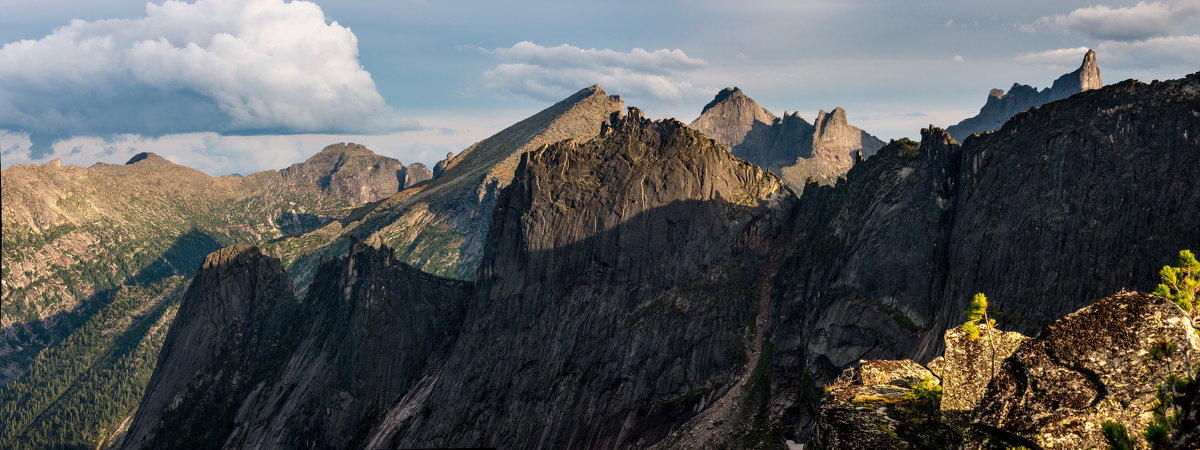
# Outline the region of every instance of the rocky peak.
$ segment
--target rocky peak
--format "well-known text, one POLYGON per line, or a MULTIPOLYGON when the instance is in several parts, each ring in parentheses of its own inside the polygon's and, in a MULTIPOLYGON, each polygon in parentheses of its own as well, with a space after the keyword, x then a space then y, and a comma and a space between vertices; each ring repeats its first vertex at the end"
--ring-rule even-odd
POLYGON ((124 164, 129 165, 140 163, 143 164, 172 164, 171 162, 156 154, 151 152, 144 152, 136 154, 124 164))
POLYGON ((1056 79, 1049 90, 1047 97, 1065 98, 1076 93, 1103 87, 1095 52, 1089 49, 1085 55, 1079 68, 1056 79))
POLYGON ((396 159, 376 154, 363 145, 352 143, 337 143, 326 147, 302 163, 296 164, 279 171, 284 181, 291 184, 315 188, 326 194, 355 203, 364 203, 379 200, 397 192, 403 188, 404 166, 396 159))
POLYGON ((430 180, 434 178, 434 173, 422 163, 418 162, 414 162, 405 168, 404 184, 403 188, 406 189, 416 185, 422 182, 430 180))
POLYGON ((767 131, 778 118, 763 108, 739 89, 740 88, 724 88, 704 107, 700 116, 690 124, 691 127, 705 133, 717 141, 732 150, 742 145, 755 148, 769 146, 772 136, 767 131))
POLYGON ((721 90, 689 126, 704 133, 730 149, 734 155, 779 174, 794 188, 801 188, 808 178, 814 177, 827 184, 846 172, 853 163, 855 155, 860 152, 868 157, 883 146, 883 142, 848 123, 846 111, 839 107, 830 112, 820 110, 813 125, 808 123, 797 112, 787 113, 780 119, 759 105, 736 87, 721 90))
POLYGON ((969 134, 996 130, 1011 117, 1030 108, 1068 97, 1077 93, 1103 87, 1094 50, 1087 50, 1080 67, 1074 71, 1063 75, 1056 79, 1050 87, 1040 91, 1035 87, 1014 82, 1007 93, 998 89, 990 90, 985 104, 977 115, 946 128, 961 143, 969 134))

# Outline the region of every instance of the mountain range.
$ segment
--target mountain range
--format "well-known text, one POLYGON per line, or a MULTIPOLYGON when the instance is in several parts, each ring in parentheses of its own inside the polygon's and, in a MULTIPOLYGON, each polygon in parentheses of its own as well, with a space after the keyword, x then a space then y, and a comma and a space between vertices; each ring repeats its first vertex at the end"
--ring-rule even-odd
MULTIPOLYGON (((987 292, 998 326, 1034 337, 1056 328, 1061 318, 1125 288, 1153 290, 1159 269, 1181 248, 1200 248, 1200 188, 1193 181, 1200 168, 1200 74, 1169 82, 1102 84, 1091 51, 1081 67, 1032 99, 1014 88, 957 127, 922 129, 921 141, 881 141, 848 123, 845 110, 820 111, 811 125, 796 113, 776 117, 736 88, 723 89, 689 126, 672 119, 655 121, 594 85, 428 168, 404 164, 355 144, 333 144, 300 165, 245 176, 211 177, 147 153, 122 166, 15 166, 4 171, 4 382, 0 398, 0 446, 356 448, 427 447, 771 447, 806 441, 818 447, 867 446, 866 434, 847 431, 845 416, 860 409, 837 389, 899 399, 874 379, 920 382, 892 367, 937 378, 950 398, 964 395, 1023 411, 1016 390, 960 393, 948 377, 963 370, 952 336, 973 292, 987 292), (839 384, 845 369, 855 370, 856 383, 839 384), (981 133, 960 143, 954 132, 981 133)), ((1054 431, 1009 421, 985 405, 973 423, 918 421, 919 431, 886 415, 883 447, 927 446, 933 437, 968 443, 1103 445, 1098 427, 1054 431)), ((1116 336, 1120 321, 1150 320, 1127 307, 1096 326, 1116 336)), ((1151 407, 1151 397, 1124 397, 1132 409, 1151 407)), ((1124 340, 1109 355, 1145 352, 1124 340)), ((1119 393, 1121 379, 1103 379, 1099 389, 1119 393)), ((1165 331, 1138 337, 1149 342, 1175 335, 1165 331)), ((1137 416, 1103 410, 1141 427, 1137 416)), ((1162 361, 1162 372, 1184 364, 1175 358, 1162 361)), ((1153 314, 1175 314, 1167 302, 1153 314)))

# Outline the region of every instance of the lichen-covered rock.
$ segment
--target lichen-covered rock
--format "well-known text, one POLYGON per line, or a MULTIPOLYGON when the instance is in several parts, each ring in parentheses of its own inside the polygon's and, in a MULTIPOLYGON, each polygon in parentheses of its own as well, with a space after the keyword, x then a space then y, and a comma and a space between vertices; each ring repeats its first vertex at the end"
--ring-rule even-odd
POLYGON ((961 326, 947 330, 944 335, 945 349, 943 355, 936 358, 928 364, 930 371, 939 378, 943 389, 941 409, 950 416, 965 418, 975 407, 993 376, 1000 370, 1000 366, 1028 337, 1019 333, 989 328, 986 324, 980 324, 980 336, 972 339, 961 326))
MULTIPOLYGON (((1183 351, 1154 355, 1149 352, 1155 345, 1174 344, 1180 351, 1189 346, 1193 355, 1200 354, 1200 338, 1190 327, 1182 310, 1164 298, 1133 292, 1121 292, 1098 301, 1047 326, 1039 336, 1020 345, 991 383, 975 414, 977 425, 969 436, 980 445, 1020 445, 1008 438, 1010 434, 1025 438, 1045 448, 1097 448, 1106 446, 1100 427, 1102 422, 1112 420, 1124 425, 1130 430, 1142 430, 1149 423, 1156 390, 1170 373, 1183 373, 1183 351), (1004 432, 988 432, 996 428, 1004 432)), ((1132 432, 1136 439, 1141 439, 1140 433, 1132 432)))
POLYGON ((863 360, 858 371, 859 377, 863 385, 871 386, 878 385, 890 385, 908 388, 929 378, 932 374, 930 370, 911 360, 863 360))

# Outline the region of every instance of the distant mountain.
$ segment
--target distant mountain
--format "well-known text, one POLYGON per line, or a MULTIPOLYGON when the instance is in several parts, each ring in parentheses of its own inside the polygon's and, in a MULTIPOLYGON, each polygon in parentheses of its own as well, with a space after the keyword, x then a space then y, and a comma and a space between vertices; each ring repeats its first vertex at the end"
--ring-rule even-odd
POLYGON ((405 166, 398 160, 376 154, 362 145, 338 143, 328 146, 302 163, 293 165, 278 172, 286 183, 296 185, 308 185, 318 189, 323 193, 356 204, 360 204, 379 200, 395 194, 407 186, 405 166))
MULTIPOLYGON (((477 143, 437 164, 438 177, 429 182, 415 184, 402 192, 381 201, 363 206, 342 220, 305 234, 278 241, 264 247, 265 252, 280 257, 302 290, 313 277, 322 259, 331 259, 346 254, 352 239, 384 244, 394 249, 398 258, 426 272, 462 279, 473 279, 483 251, 484 242, 498 193, 510 183, 522 154, 562 139, 595 137, 610 114, 619 111, 623 104, 619 96, 608 96, 600 86, 592 86, 581 90, 568 98, 477 143)), ((408 168, 410 176, 433 177, 433 172, 422 166, 408 168)))
POLYGON ((964 120, 955 125, 948 127, 947 131, 957 140, 961 142, 971 134, 997 130, 1011 117, 1018 113, 1049 102, 1062 99, 1083 91, 1098 89, 1104 86, 1101 78, 1094 51, 1088 50, 1084 56, 1081 66, 1073 72, 1063 75, 1055 80, 1051 87, 1041 90, 1031 86, 1014 83, 1007 93, 1000 89, 992 89, 989 93, 987 100, 978 115, 964 120))
POLYGON ((763 108, 736 87, 721 90, 690 126, 706 134, 730 148, 734 155, 765 168, 779 175, 792 187, 801 188, 810 177, 822 184, 831 184, 852 167, 859 152, 865 157, 870 156, 885 143, 848 123, 845 111, 839 107, 828 113, 823 110, 818 113, 814 124, 807 123, 798 113, 786 114, 781 119, 763 108))

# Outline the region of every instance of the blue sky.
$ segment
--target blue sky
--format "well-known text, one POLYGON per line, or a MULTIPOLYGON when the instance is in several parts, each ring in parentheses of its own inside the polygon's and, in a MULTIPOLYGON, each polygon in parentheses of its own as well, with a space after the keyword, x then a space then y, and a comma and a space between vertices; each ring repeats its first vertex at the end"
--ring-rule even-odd
POLYGON ((884 139, 911 136, 928 123, 945 127, 977 112, 990 88, 1008 88, 1014 81, 1041 87, 1078 65, 1085 47, 1096 49, 1105 82, 1175 78, 1200 69, 1200 0, 1149 2, 1093 1, 765 1, 747 5, 726 1, 359 1, 201 0, 186 3, 136 0, 0 0, 0 154, 4 166, 60 158, 69 164, 120 163, 139 151, 152 151, 215 175, 285 167, 309 156, 327 144, 352 140, 406 162, 433 162, 539 110, 578 89, 598 82, 654 117, 690 121, 721 87, 737 85, 773 112, 798 111, 811 121, 819 109, 846 108, 851 122, 884 139))

